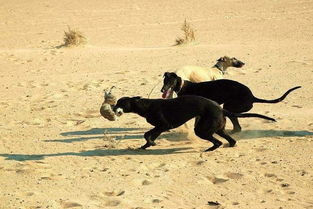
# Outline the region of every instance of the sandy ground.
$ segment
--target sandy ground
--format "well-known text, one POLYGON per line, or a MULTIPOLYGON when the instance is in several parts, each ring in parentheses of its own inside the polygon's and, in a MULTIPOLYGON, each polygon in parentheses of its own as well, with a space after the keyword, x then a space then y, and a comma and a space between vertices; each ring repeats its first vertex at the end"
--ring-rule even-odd
MULTIPOLYGON (((54 0, 36 1, 0 0, 0 109, 0 209, 71 208, 111 208, 132 209, 165 208, 169 209, 244 208, 313 208, 313 54, 313 2, 309 0, 260 0, 256 1, 242 0, 143 1, 108 1, 96 0, 82 1, 54 0), (210 153, 203 153, 211 144, 192 135, 176 132, 165 132, 157 142, 157 146, 145 151, 134 150, 144 143, 143 133, 152 127, 135 114, 126 114, 113 123, 100 117, 99 109, 103 99, 103 89, 115 85, 119 87, 113 92, 118 96, 147 96, 152 88, 161 81, 164 71, 173 71, 184 65, 212 66, 216 59, 224 55, 233 56, 245 62, 245 67, 241 69, 230 69, 225 78, 237 80, 249 86, 256 96, 269 99, 279 97, 288 89, 300 84, 302 88, 290 94, 283 102, 276 104, 255 104, 252 111, 277 118, 277 122, 273 123, 258 119, 240 119, 244 131, 233 136, 239 142, 235 148, 222 148, 210 153), (75 48, 58 48, 63 42, 63 34, 68 25, 82 31, 88 39, 87 46, 75 48), (188 46, 174 48, 175 39, 181 35, 180 27, 186 17, 196 30, 196 43, 188 46), (208 201, 219 202, 219 206, 208 205, 208 201)), ((159 84, 151 97, 156 98, 161 97, 159 84)))

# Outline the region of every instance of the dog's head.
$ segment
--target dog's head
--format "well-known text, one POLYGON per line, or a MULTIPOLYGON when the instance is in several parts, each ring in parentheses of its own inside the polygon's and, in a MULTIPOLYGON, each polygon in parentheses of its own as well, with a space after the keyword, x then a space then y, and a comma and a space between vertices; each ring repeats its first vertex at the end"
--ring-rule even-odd
POLYGON ((223 56, 225 57, 220 57, 217 61, 218 63, 222 63, 224 66, 229 67, 241 68, 242 67, 246 64, 245 63, 239 60, 234 57, 231 58, 227 56, 223 56))
POLYGON ((161 90, 162 94, 162 98, 166 99, 171 97, 173 93, 173 91, 179 91, 181 80, 181 78, 177 76, 177 74, 173 72, 168 72, 164 73, 164 75, 163 86, 161 90))
POLYGON ((141 97, 123 97, 119 99, 116 104, 113 108, 114 113, 118 116, 120 116, 124 113, 128 113, 133 111, 133 107, 134 103, 138 101, 141 97))

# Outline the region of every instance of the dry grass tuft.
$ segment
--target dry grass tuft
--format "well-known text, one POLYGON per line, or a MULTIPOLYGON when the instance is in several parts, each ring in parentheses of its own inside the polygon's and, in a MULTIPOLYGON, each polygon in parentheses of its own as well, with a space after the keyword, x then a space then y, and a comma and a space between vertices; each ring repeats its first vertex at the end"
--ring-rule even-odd
POLYGON ((65 31, 64 34, 64 44, 61 46, 66 47, 73 47, 81 45, 86 44, 87 41, 84 35, 79 31, 75 29, 71 29, 68 25, 68 31, 65 31))
POLYGON ((176 39, 176 44, 174 45, 178 45, 187 44, 195 41, 195 34, 194 29, 191 27, 190 22, 189 24, 185 18, 184 24, 183 24, 181 29, 184 33, 184 37, 182 38, 180 37, 176 39))

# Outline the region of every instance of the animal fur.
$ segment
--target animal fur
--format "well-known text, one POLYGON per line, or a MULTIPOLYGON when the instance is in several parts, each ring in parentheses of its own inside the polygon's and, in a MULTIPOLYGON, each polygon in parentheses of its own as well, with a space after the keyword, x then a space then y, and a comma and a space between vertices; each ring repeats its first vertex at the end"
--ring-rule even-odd
POLYGON ((239 60, 234 57, 232 58, 227 57, 229 56, 225 56, 218 59, 216 64, 211 68, 207 68, 198 66, 185 66, 180 69, 176 71, 176 74, 184 80, 188 80, 192 82, 201 82, 222 79, 228 67, 232 67, 241 68, 245 63, 239 60))
POLYGON ((232 113, 226 110, 224 110, 215 102, 206 98, 197 96, 182 96, 177 98, 164 100, 165 99, 143 99, 139 97, 124 97, 118 100, 113 109, 116 115, 120 116, 124 113, 135 113, 145 118, 147 122, 154 126, 154 128, 145 133, 144 137, 147 143, 140 148, 144 149, 156 145, 154 141, 163 132, 176 128, 192 118, 196 118, 194 131, 196 135, 205 140, 211 141, 214 145, 205 151, 212 151, 222 145, 222 142, 213 137, 214 132, 215 133, 227 140, 231 147, 235 145, 236 141, 225 132, 226 117, 257 117, 269 120, 275 121, 275 119, 263 115, 252 113, 240 114, 232 113))
POLYGON ((101 106, 100 109, 100 114, 105 118, 111 121, 115 121, 116 120, 116 116, 114 112, 113 113, 113 108, 116 103, 116 98, 113 94, 112 96, 112 90, 114 87, 113 85, 111 88, 104 91, 105 95, 104 96, 104 101, 101 106))
MULTIPOLYGON (((277 103, 285 99, 288 94, 297 89, 301 87, 299 86, 290 89, 286 92, 279 98, 271 100, 262 99, 255 97, 250 89, 245 85, 233 80, 221 79, 213 81, 202 82, 198 83, 193 83, 189 81, 184 80, 172 72, 166 72, 164 75, 164 84, 161 90, 163 93, 162 98, 170 98, 174 90, 179 97, 185 95, 194 95, 201 96, 214 101, 219 104, 223 104, 224 109, 234 113, 239 113, 246 112, 252 109, 254 103, 277 103)), ((237 117, 230 117, 231 120, 234 126, 233 133, 241 131, 241 127, 238 121, 237 117)))

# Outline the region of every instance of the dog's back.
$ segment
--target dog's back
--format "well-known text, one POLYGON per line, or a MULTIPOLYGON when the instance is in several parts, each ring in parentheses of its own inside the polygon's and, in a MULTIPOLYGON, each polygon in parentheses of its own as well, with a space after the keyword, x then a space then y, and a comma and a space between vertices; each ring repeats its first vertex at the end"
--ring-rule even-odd
POLYGON ((236 81, 225 79, 219 79, 219 80, 204 82, 196 83, 188 82, 186 86, 178 93, 179 96, 186 95, 195 95, 204 97, 217 102, 217 103, 221 104, 233 99, 241 98, 243 99, 247 97, 250 98, 253 98, 249 95, 253 95, 249 88, 242 84, 236 81))
POLYGON ((219 118, 223 117, 222 108, 215 102, 211 100, 207 99, 203 97, 191 95, 187 95, 176 98, 172 99, 141 99, 140 103, 141 102, 145 104, 147 108, 147 113, 146 117, 147 121, 153 125, 154 122, 158 122, 159 117, 163 117, 168 123, 173 125, 173 127, 177 127, 183 124, 187 121, 195 117, 202 116, 210 117, 219 118))
POLYGON ((222 79, 223 77, 222 73, 216 68, 205 68, 198 66, 185 66, 176 71, 176 74, 184 80, 189 80, 189 81, 198 83, 199 82, 209 81, 213 80, 222 79))

